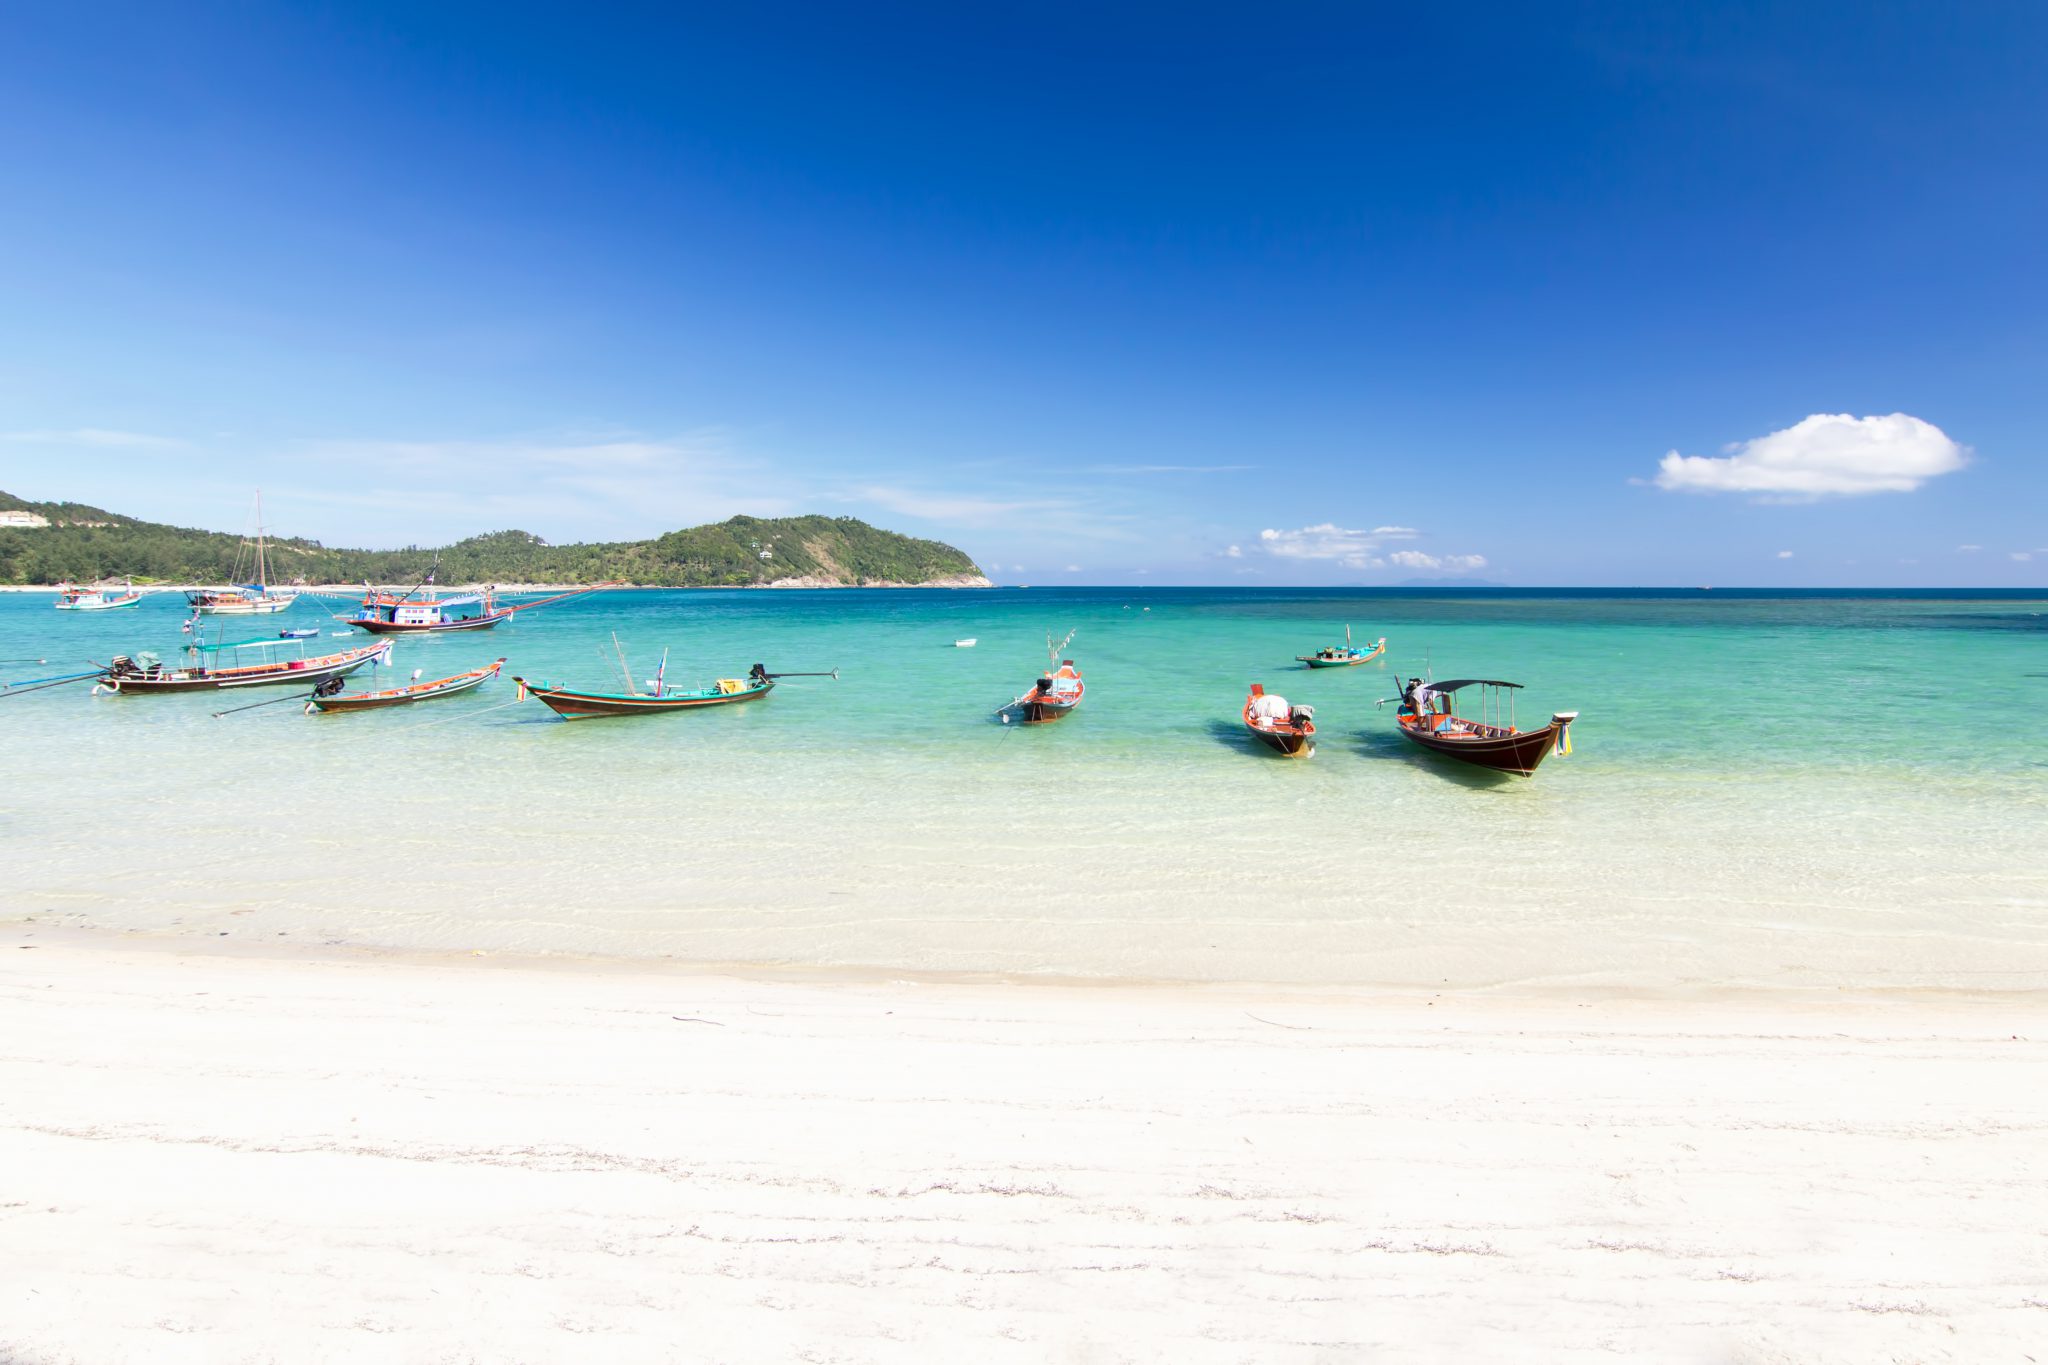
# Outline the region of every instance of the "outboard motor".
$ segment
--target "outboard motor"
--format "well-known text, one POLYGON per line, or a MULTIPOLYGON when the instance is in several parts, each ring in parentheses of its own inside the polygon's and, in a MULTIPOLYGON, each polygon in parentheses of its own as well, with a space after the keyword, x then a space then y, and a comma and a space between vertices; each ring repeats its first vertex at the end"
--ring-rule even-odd
POLYGON ((1289 720, 1291 724, 1298 728, 1312 723, 1314 714, 1313 707, 1304 705, 1295 705, 1290 708, 1289 715, 1289 720))
POLYGON ((753 665, 749 675, 750 679, 757 685, 769 681, 769 676, 763 664, 758 662, 753 665))
POLYGON ((1037 681, 1036 686, 1036 690, 1041 693, 1050 694, 1053 686, 1052 679, 1049 675, 1047 676, 1041 676, 1037 681))

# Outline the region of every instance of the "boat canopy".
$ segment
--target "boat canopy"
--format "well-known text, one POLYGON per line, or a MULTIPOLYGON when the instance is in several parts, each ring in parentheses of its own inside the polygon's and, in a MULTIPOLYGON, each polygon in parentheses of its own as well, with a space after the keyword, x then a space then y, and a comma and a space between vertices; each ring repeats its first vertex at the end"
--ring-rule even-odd
POLYGON ((1522 684, 1498 680, 1474 679, 1461 679, 1424 684, 1436 693, 1448 693, 1472 686, 1485 686, 1514 689, 1522 689, 1522 684))

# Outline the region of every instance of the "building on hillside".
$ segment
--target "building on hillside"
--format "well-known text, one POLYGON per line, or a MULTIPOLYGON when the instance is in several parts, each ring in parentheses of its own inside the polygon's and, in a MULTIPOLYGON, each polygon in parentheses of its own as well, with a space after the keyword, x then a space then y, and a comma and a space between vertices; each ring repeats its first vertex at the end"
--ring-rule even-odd
POLYGON ((27 510, 0 510, 0 527, 31 528, 44 528, 49 526, 49 519, 44 515, 27 510))

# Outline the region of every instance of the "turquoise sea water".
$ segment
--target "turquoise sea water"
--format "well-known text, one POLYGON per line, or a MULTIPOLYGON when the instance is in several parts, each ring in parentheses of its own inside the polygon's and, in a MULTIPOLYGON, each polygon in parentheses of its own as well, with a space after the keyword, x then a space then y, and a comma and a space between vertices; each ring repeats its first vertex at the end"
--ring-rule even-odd
MULTIPOLYGON (((308 717, 290 703, 215 720, 210 713, 285 692, 94 698, 83 685, 0 699, 2 911, 81 923, 250 939, 932 969, 1349 983, 2042 987, 2048 979, 2048 600, 2015 594, 1102 590, 616 592, 545 608, 490 632, 399 640, 386 679, 452 673, 506 654, 506 679, 458 699, 381 713, 308 717), (1521 680, 1520 720, 1576 708, 1575 751, 1528 780, 1493 778, 1411 749, 1374 703, 1427 660, 1435 674, 1521 680), (671 681, 839 667, 841 678, 790 680, 764 702, 678 716, 564 723, 535 702, 513 706, 512 673, 603 686, 615 630, 644 679, 669 645, 671 681), (1046 637, 1070 630, 1088 701, 1059 726, 1005 729, 992 714, 1037 675, 1046 637), (1251 681, 1318 708, 1319 756, 1290 764, 1246 744, 1236 718, 1251 681), (1359 640, 1388 636, 1385 662, 1309 673, 1291 658, 1340 637, 1347 621, 1359 640)), ((33 678, 116 652, 177 649, 184 603, 168 593, 129 613, 58 614, 43 594, 0 594, 0 679, 33 678)), ((284 616, 227 625, 239 640, 350 608, 308 598, 284 616)))

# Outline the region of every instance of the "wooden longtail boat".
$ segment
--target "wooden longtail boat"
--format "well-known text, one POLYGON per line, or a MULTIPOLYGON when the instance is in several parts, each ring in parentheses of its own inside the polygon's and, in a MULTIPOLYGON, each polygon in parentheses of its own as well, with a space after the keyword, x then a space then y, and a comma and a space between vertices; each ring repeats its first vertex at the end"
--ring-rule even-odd
POLYGON ((93 691, 122 695, 198 691, 263 686, 316 684, 340 677, 388 656, 390 645, 383 642, 323 656, 269 661, 252 665, 210 667, 197 663, 165 666, 155 654, 143 652, 134 657, 119 654, 100 675, 93 691))
POLYGON ((1243 722, 1248 732, 1263 745, 1286 757, 1312 757, 1315 751, 1313 708, 1305 706, 1292 706, 1282 697, 1264 692, 1263 684, 1253 683, 1243 709, 1243 722))
POLYGON ((619 652, 621 673, 627 690, 623 693, 586 691, 515 677, 520 701, 532 695, 567 719, 677 712, 756 700, 772 691, 778 679, 786 677, 838 677, 838 672, 771 673, 757 662, 744 679, 725 678, 698 689, 670 690, 665 683, 667 650, 647 692, 640 692, 625 664, 623 648, 614 634, 614 643, 619 652))
POLYGON ((456 595, 441 595, 416 588, 404 593, 387 593, 368 588, 356 615, 347 619, 347 625, 375 634, 437 633, 491 628, 520 612, 600 590, 613 584, 600 584, 526 603, 499 605, 494 587, 456 595))
POLYGON ((1437 684, 1411 678, 1401 696, 1396 718, 1401 732, 1418 746, 1483 768, 1529 777, 1550 753, 1568 754, 1572 751, 1569 728, 1579 715, 1576 711, 1554 713, 1548 724, 1536 730, 1518 730, 1513 721, 1513 693, 1523 685, 1496 680, 1462 679, 1437 684), (1464 718, 1453 713, 1454 694, 1472 687, 1482 688, 1481 719, 1464 718))
POLYGON ((1072 630, 1055 646, 1047 635, 1048 671, 1040 675, 1028 691, 996 711, 1002 723, 1044 724, 1064 719, 1079 705, 1085 695, 1085 684, 1071 659, 1062 659, 1061 655, 1076 633, 1072 630))
POLYGON ((1351 631, 1348 624, 1345 629, 1345 644, 1341 646, 1327 646, 1308 656, 1295 656, 1296 660, 1313 669, 1320 668, 1351 667, 1378 659, 1384 654, 1386 639, 1381 636, 1369 650, 1354 648, 1351 642, 1351 631))
POLYGON ((118 594, 112 585, 81 588, 67 581, 58 585, 58 596, 53 605, 57 610, 78 611, 101 611, 136 607, 142 602, 142 595, 128 581, 118 594))
POLYGON ((497 676, 506 660, 502 657, 487 666, 445 678, 424 682, 415 681, 400 687, 368 692, 348 693, 341 690, 343 683, 338 677, 316 689, 306 704, 306 714, 359 711, 402 705, 466 692, 497 676))

